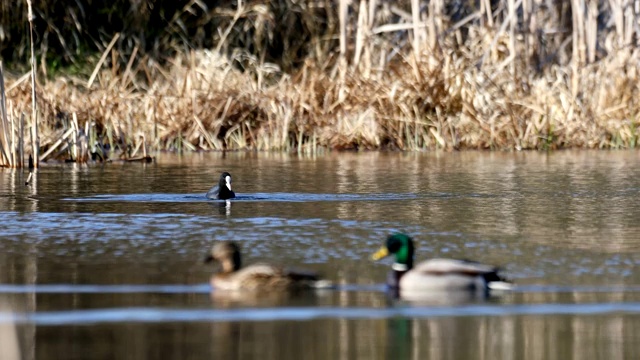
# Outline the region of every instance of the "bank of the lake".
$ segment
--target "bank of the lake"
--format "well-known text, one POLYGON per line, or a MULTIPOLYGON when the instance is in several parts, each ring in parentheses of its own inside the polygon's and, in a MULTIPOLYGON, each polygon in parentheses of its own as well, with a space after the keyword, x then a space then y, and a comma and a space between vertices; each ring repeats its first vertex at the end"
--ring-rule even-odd
MULTIPOLYGON (((322 149, 462 150, 467 149, 516 150, 528 149, 545 150, 572 148, 604 149, 635 148, 638 138, 639 91, 637 29, 625 26, 637 20, 637 14, 625 12, 621 5, 608 3, 596 8, 582 1, 555 7, 504 0, 492 6, 461 4, 457 11, 439 2, 415 8, 410 2, 362 1, 358 4, 339 1, 320 2, 316 7, 285 1, 264 5, 249 3, 233 9, 217 5, 206 11, 178 11, 169 24, 183 23, 187 26, 179 44, 163 54, 154 53, 138 42, 139 36, 123 29, 105 34, 95 50, 102 56, 88 57, 83 64, 91 64, 85 71, 47 73, 46 59, 39 59, 37 94, 41 154, 58 146, 48 157, 79 158, 77 151, 94 153, 117 149, 107 155, 129 157, 147 150, 195 151, 202 150, 270 150, 314 153, 322 149), (180 16, 206 16, 224 30, 212 35, 213 42, 198 43, 190 32, 207 27, 180 16), (300 37, 297 56, 287 48, 278 52, 273 39, 293 41, 292 32, 300 37), (84 140, 86 145, 78 151, 73 145, 84 140)), ((25 134, 30 131, 31 95, 29 78, 6 75, 7 119, 3 124, 5 153, 10 151, 9 141, 19 132, 21 115, 26 113, 25 134)), ((159 37, 165 45, 176 32, 159 37)))

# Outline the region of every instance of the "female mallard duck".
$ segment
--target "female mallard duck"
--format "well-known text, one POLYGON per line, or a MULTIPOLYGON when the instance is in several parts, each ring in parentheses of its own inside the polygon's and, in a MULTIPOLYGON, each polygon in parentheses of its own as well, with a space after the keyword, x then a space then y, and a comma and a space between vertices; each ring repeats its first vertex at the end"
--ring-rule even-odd
POLYGON ((227 200, 228 199, 235 198, 235 193, 231 189, 231 175, 227 172, 223 172, 219 179, 218 185, 214 186, 207 192, 206 197, 209 199, 227 200))
POLYGON ((314 288, 319 287, 318 283, 320 282, 318 275, 314 273, 300 271, 296 271, 277 266, 266 264, 254 264, 241 269, 241 258, 239 246, 235 242, 229 241, 217 242, 212 248, 211 253, 205 258, 205 262, 216 261, 220 263, 222 268, 220 272, 213 275, 210 282, 213 288, 220 290, 251 290, 256 291, 265 290, 286 290, 304 288, 314 288))
POLYGON ((433 259, 420 262, 414 268, 413 263, 414 247, 412 238, 402 233, 397 233, 388 237, 385 245, 372 256, 373 260, 378 260, 395 253, 395 262, 392 266, 392 271, 389 275, 388 284, 391 288, 399 291, 400 295, 409 292, 414 293, 438 291, 485 291, 489 289, 509 289, 512 285, 497 274, 499 268, 467 260, 443 259, 433 259))

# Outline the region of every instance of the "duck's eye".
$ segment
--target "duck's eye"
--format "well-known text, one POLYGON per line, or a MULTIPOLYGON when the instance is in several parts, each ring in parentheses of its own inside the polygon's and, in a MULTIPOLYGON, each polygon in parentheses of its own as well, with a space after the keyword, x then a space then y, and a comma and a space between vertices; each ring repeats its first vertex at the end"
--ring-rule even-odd
POLYGON ((390 253, 394 253, 399 250, 402 246, 402 242, 394 238, 390 238, 387 242, 387 247, 390 253))
POLYGON ((390 244, 387 247, 389 251, 389 252, 394 253, 400 249, 400 243, 396 242, 394 242, 390 244))

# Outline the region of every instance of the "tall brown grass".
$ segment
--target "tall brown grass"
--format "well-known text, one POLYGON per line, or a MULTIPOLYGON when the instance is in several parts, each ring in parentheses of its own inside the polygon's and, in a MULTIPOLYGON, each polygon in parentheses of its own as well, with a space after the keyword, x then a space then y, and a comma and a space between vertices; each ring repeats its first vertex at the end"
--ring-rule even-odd
MULTIPOLYGON (((324 149, 496 149, 500 150, 582 148, 635 148, 638 138, 639 93, 638 70, 640 62, 637 1, 573 1, 513 0, 469 2, 364 0, 349 2, 345 0, 296 3, 307 23, 312 23, 322 7, 324 30, 310 39, 303 57, 278 63, 301 63, 285 72, 280 65, 265 60, 264 52, 248 50, 261 47, 257 42, 284 34, 275 32, 273 9, 258 2, 241 3, 236 9, 210 9, 228 21, 220 30, 216 49, 178 52, 163 64, 136 47, 125 55, 112 46, 125 36, 115 33, 89 79, 76 76, 60 76, 36 85, 37 101, 40 117, 40 148, 50 150, 39 159, 57 155, 69 157, 81 137, 87 142, 86 152, 114 157, 115 149, 126 159, 138 156, 141 149, 190 151, 201 150, 273 150, 315 152, 324 149), (246 48, 233 48, 240 36, 246 48)), ((26 82, 14 79, 7 91, 10 119, 29 111, 31 98, 26 82)))

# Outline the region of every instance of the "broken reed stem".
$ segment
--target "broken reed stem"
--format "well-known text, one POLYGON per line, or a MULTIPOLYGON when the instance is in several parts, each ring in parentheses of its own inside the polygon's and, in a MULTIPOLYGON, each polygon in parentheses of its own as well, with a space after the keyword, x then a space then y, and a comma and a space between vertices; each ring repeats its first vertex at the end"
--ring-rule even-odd
POLYGON ((96 65, 92 74, 87 82, 86 86, 87 88, 91 88, 91 86, 97 75, 100 69, 107 57, 113 47, 120 36, 120 33, 116 33, 107 47, 96 65))
POLYGON ((28 18, 30 34, 31 70, 32 100, 32 150, 34 162, 33 167, 38 169, 39 163, 39 143, 40 145, 38 130, 37 108, 36 95, 36 63, 34 46, 33 27, 33 21, 35 18, 33 13, 31 0, 26 0, 28 5, 28 18))
POLYGON ((62 137, 57 140, 45 153, 41 156, 40 161, 44 161, 51 153, 57 149, 60 144, 70 136, 74 131, 73 127, 72 127, 65 132, 62 137))

